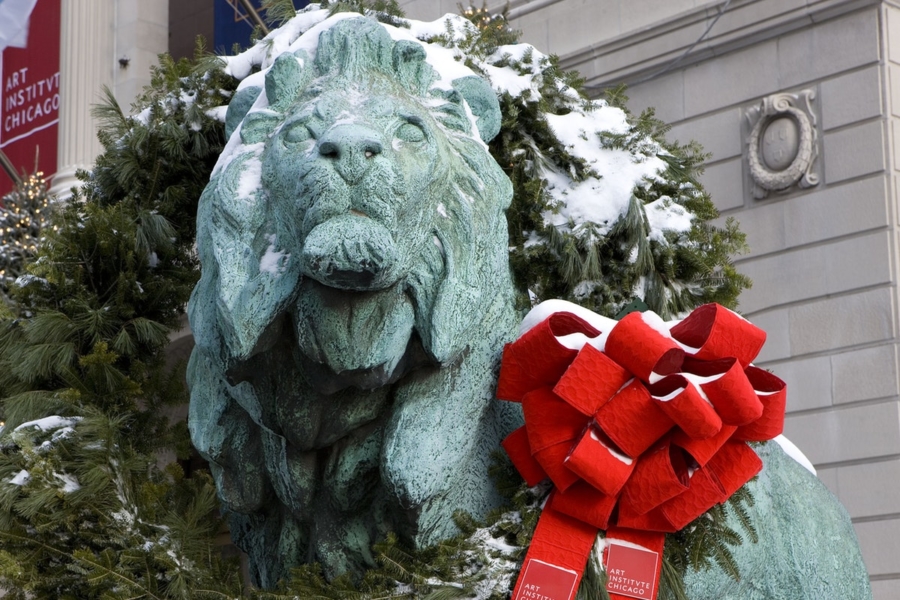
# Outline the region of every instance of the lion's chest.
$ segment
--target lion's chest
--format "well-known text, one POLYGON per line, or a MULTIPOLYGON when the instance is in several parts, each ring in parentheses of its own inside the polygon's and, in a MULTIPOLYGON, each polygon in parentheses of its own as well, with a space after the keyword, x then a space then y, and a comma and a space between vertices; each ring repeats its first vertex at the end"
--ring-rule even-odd
POLYGON ((327 287, 307 279, 301 284, 297 300, 292 311, 296 337, 303 368, 311 385, 325 391, 351 386, 367 389, 374 389, 395 380, 401 373, 415 323, 413 305, 408 297, 399 286, 372 292, 350 292, 327 287))

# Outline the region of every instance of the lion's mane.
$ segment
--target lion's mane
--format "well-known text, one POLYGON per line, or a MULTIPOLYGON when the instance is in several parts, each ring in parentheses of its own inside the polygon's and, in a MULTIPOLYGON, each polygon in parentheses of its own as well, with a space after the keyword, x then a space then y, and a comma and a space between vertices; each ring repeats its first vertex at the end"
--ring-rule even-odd
POLYGON ((259 585, 272 586, 292 565, 318 560, 330 576, 371 566, 370 544, 392 530, 416 544, 429 544, 454 533, 451 515, 457 509, 482 514, 497 502, 485 473, 490 452, 519 419, 514 410, 492 401, 498 352, 514 329, 505 214, 512 195, 511 184, 484 145, 499 129, 499 103, 487 84, 473 75, 445 82, 429 63, 423 45, 368 18, 333 19, 322 31, 315 49, 283 53, 269 69, 245 81, 227 110, 229 142, 199 203, 197 244, 203 271, 188 308, 196 343, 189 367, 191 439, 210 464, 237 543, 250 555, 252 572, 259 585))

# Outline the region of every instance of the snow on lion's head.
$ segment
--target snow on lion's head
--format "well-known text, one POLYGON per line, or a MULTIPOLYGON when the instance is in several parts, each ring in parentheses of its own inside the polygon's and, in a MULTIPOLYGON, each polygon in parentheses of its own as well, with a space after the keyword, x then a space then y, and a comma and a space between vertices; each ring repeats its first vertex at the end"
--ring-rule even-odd
POLYGON ((191 426, 194 443, 210 461, 240 545, 251 554, 260 583, 270 584, 291 565, 315 557, 333 574, 368 563, 368 543, 392 529, 417 542, 431 542, 453 532, 451 512, 461 508, 477 513, 489 508, 491 491, 466 489, 457 482, 471 480, 510 423, 491 403, 495 358, 514 325, 505 215, 513 190, 484 144, 499 131, 499 104, 489 85, 460 64, 435 70, 421 41, 366 17, 331 18, 307 33, 265 71, 244 81, 227 114, 228 144, 200 201, 197 239, 203 274, 188 307, 197 344, 189 372, 192 388, 191 426), (277 519, 279 528, 299 532, 285 540, 259 520, 277 519), (370 513, 350 534, 347 523, 362 509, 370 513), (284 509, 273 513, 269 504, 274 497, 284 509))

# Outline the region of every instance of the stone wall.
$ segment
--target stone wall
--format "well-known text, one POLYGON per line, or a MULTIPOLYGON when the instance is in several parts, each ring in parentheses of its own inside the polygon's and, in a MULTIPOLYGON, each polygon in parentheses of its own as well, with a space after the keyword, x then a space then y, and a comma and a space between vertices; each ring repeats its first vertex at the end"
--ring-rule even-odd
MULTIPOLYGON (((874 0, 732 0, 720 18, 716 17, 725 0, 521 0, 510 4, 513 23, 537 49, 559 55, 563 66, 580 70, 594 94, 620 82, 628 82, 633 112, 656 106, 658 116, 673 125, 670 137, 684 142, 695 138, 712 154, 702 180, 724 216, 738 219, 752 249, 737 261, 740 270, 752 278, 755 285, 741 296, 740 311, 770 334, 757 365, 770 369, 789 383, 787 434, 815 462, 820 477, 848 508, 857 532, 877 600, 900 598, 900 404, 898 400, 897 175, 900 170, 900 100, 900 3, 874 0), (749 111, 770 94, 811 90, 817 157, 812 166, 818 184, 755 198, 748 161, 749 111)), ((433 19, 456 8, 455 0, 399 2, 411 18, 433 19)))

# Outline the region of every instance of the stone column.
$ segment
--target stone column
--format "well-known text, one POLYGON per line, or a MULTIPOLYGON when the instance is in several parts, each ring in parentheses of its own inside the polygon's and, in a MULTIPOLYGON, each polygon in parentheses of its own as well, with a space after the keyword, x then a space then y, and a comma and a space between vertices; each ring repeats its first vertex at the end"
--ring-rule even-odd
POLYGON ((91 106, 100 102, 102 86, 107 84, 111 89, 114 83, 115 51, 115 0, 92 0, 88 1, 63 1, 61 19, 60 96, 60 111, 58 161, 57 173, 53 181, 52 191, 67 197, 70 188, 78 182, 74 177, 76 169, 90 167, 102 148, 96 137, 97 125, 91 114, 91 106))

